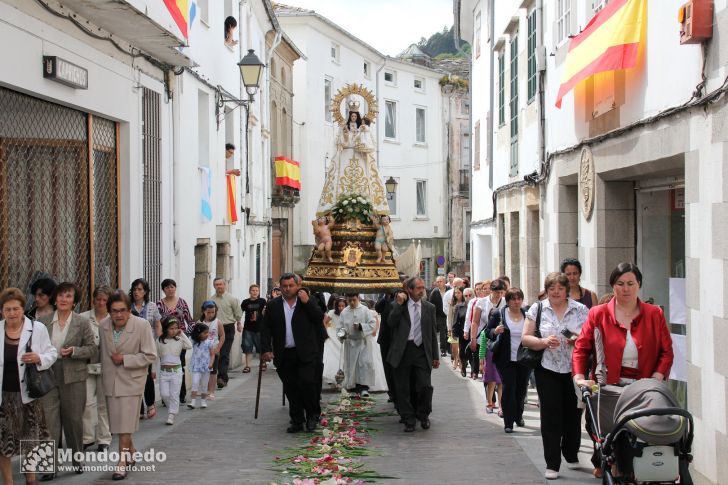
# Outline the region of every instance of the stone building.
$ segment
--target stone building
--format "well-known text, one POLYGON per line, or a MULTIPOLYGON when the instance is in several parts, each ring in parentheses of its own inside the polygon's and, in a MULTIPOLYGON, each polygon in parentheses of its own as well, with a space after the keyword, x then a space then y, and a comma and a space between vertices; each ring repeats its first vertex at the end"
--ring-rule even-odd
POLYGON ((635 68, 599 73, 579 83, 564 98, 560 109, 555 106, 571 36, 579 33, 600 10, 625 3, 455 0, 455 13, 460 37, 474 43, 473 122, 486 128, 487 157, 481 156, 493 177, 481 177, 491 183, 495 197, 473 199, 474 218, 481 218, 471 230, 475 264, 480 274, 507 273, 532 298, 546 272, 557 270, 562 259, 576 256, 583 264, 582 284, 602 295, 610 290, 607 277, 619 261, 635 261, 645 275, 640 297, 663 307, 672 334, 675 357, 670 384, 695 418, 694 474, 695 483, 722 483, 728 474, 728 405, 728 358, 720 351, 728 345, 728 247, 725 242, 728 225, 728 193, 726 73, 728 7, 715 1, 713 17, 706 20, 713 30, 703 45, 680 44, 683 27, 675 20, 683 1, 644 2, 646 23, 635 68))

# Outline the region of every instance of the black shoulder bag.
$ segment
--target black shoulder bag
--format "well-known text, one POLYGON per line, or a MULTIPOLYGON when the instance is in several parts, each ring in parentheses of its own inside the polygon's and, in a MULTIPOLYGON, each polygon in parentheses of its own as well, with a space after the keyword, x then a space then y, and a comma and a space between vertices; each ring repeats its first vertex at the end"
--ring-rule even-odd
MULTIPOLYGON (((499 355, 502 344, 502 337, 503 333, 496 335, 495 339, 492 340, 488 337, 487 344, 487 352, 492 353, 494 361, 497 355, 499 355)), ((504 312, 506 311, 507 307, 499 311, 501 321, 505 326, 505 316, 504 312)))
MULTIPOLYGON (((517 353, 517 362, 531 369, 534 369, 540 366, 544 350, 535 350, 525 347, 520 343, 517 353)), ((534 336, 541 339, 540 327, 542 310, 542 303, 538 302, 538 310, 535 324, 536 325, 534 336)))
MULTIPOLYGON (((25 364, 25 370, 24 377, 26 385, 28 396, 34 399, 41 398, 56 387, 56 381, 53 372, 51 368, 42 371, 38 369, 36 364, 25 364)), ((26 345, 26 352, 32 352, 31 346, 32 340, 32 327, 31 329, 31 336, 26 345)))

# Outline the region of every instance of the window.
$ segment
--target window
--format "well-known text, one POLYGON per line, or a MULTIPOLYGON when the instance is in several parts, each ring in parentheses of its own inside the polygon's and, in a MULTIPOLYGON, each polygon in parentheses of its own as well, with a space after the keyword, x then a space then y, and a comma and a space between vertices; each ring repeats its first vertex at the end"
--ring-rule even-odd
POLYGON ((384 74, 384 78, 385 82, 390 83, 388 84, 396 85, 396 73, 392 71, 385 71, 384 74))
POLYGON ((426 143, 426 112, 425 108, 416 108, 416 143, 426 143))
POLYGON ((532 101, 535 97, 537 88, 536 50, 537 44, 536 10, 535 9, 528 15, 528 56, 527 60, 528 66, 528 102, 532 101))
POLYGON ((399 186, 399 178, 394 178, 398 183, 396 187, 394 192, 392 193, 387 192, 387 199, 390 213, 390 217, 397 217, 397 198, 399 186))
POLYGON ((416 217, 425 217, 427 214, 427 202, 426 198, 427 192, 427 181, 423 180, 416 180, 416 217))
POLYGON ((340 48, 338 44, 334 44, 332 43, 330 51, 331 59, 332 61, 337 63, 339 62, 340 54, 340 48))
POLYGON ((325 112, 325 121, 332 122, 332 105, 331 107, 332 99, 332 80, 329 78, 325 78, 324 90, 324 94, 325 100, 324 98, 325 112))
POLYGON ((480 120, 475 122, 473 135, 474 133, 473 161, 473 170, 476 171, 480 169, 480 120))
POLYGON ((385 138, 395 139, 397 135, 397 129, 396 131, 397 123, 396 114, 397 103, 393 101, 385 101, 385 138))
POLYGON ((209 27, 209 0, 197 0, 197 7, 199 10, 200 19, 203 24, 209 27))
POLYGON ((162 222, 159 211, 162 206, 162 195, 161 146, 162 134, 160 128, 160 94, 144 87, 143 92, 143 108, 142 113, 143 139, 143 219, 144 223, 143 230, 144 255, 143 262, 144 278, 149 282, 151 290, 150 299, 154 300, 158 299, 162 270, 161 252, 162 248, 162 222))
POLYGON ((461 105, 461 113, 466 115, 469 114, 470 114, 470 103, 467 101, 463 101, 461 105))
POLYGON ((425 80, 422 78, 415 78, 414 81, 413 85, 416 90, 423 91, 424 89, 425 84, 425 80))
POLYGON ((556 42, 557 45, 566 40, 570 34, 571 20, 571 0, 556 0, 556 42))
POLYGON ((593 15, 595 15, 606 6, 609 2, 609 0, 592 0, 592 7, 593 15))
POLYGON ((510 175, 514 176, 518 174, 518 83, 518 37, 517 33, 513 33, 510 43, 510 129, 511 140, 510 161, 510 175))
POLYGON ((371 68, 370 64, 368 61, 364 61, 363 64, 363 73, 366 78, 370 78, 371 68))
POLYGON ((504 50, 501 50, 498 55, 498 96, 499 126, 503 126, 505 123, 505 59, 504 50))
POLYGON ((481 45, 481 14, 482 13, 478 12, 475 17, 475 36, 474 40, 475 46, 475 55, 476 59, 480 57, 481 45))

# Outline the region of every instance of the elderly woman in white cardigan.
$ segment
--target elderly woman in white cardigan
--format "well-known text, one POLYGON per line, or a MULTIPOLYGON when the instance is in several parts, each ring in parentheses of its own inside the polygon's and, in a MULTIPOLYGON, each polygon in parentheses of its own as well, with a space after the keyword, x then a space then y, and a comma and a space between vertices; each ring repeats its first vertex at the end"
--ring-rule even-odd
MULTIPOLYGON (((0 383, 2 390, 0 401, 0 469, 4 484, 13 484, 11 457, 20 454, 20 441, 49 439, 49 435, 40 401, 30 398, 24 380, 25 365, 36 365, 39 370, 49 369, 57 359, 57 350, 51 343, 46 327, 41 322, 34 322, 24 316, 23 312, 26 302, 23 292, 16 288, 8 288, 0 292, 0 306, 4 319, 0 321, 0 333, 3 337, 3 342, 0 348, 0 383), (24 351, 29 340, 31 353, 24 351)), ((37 484, 35 474, 25 474, 26 484, 37 484)))

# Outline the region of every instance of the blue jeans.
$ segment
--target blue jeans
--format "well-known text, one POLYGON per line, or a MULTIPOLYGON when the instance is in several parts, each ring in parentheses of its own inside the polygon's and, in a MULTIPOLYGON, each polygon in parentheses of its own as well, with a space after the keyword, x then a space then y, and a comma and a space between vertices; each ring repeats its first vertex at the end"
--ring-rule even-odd
POLYGON ((242 346, 243 353, 254 353, 252 352, 261 353, 261 340, 260 333, 256 331, 252 331, 244 329, 242 339, 242 346))

